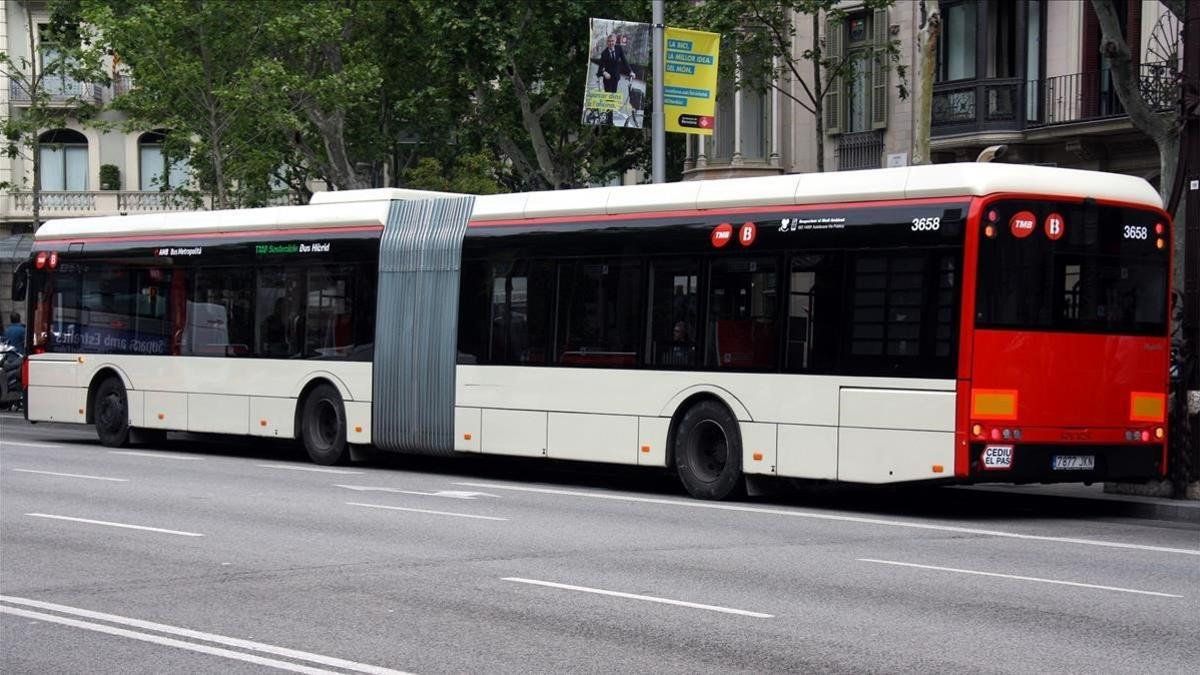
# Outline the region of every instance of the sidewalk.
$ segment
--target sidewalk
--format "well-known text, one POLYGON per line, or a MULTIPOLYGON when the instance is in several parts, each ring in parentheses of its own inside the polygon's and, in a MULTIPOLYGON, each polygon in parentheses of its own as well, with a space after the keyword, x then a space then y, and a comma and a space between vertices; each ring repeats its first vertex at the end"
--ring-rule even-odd
POLYGON ((1026 499, 1032 498, 1047 505, 1095 508, 1096 513, 1111 516, 1150 519, 1200 524, 1200 501, 1105 493, 1103 484, 1098 483, 1090 486, 1079 484, 1021 485, 981 485, 965 486, 953 489, 980 491, 1017 496, 1026 499))

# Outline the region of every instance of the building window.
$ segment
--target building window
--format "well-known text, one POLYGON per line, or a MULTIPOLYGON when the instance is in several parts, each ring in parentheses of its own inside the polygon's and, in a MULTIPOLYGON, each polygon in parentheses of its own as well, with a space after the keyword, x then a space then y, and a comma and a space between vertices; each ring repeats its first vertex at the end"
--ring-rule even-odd
POLYGON ((844 66, 829 73, 831 86, 823 104, 826 132, 830 134, 856 133, 887 128, 888 105, 889 53, 888 14, 886 9, 851 14, 844 22, 829 20, 826 25, 826 55, 844 66))
POLYGON ((942 37, 939 43, 939 58, 938 81, 944 81, 974 79, 976 75, 975 65, 976 59, 975 47, 977 38, 977 3, 971 0, 951 5, 943 5, 942 13, 942 37))
POLYGON ((188 182, 188 168, 185 160, 169 158, 164 151, 166 136, 161 130, 142 134, 138 139, 139 155, 139 191, 173 190, 183 186, 188 182))
POLYGON ((83 191, 88 189, 88 146, 86 137, 81 132, 65 129, 46 131, 39 138, 40 147, 39 152, 41 189, 51 191, 83 191))

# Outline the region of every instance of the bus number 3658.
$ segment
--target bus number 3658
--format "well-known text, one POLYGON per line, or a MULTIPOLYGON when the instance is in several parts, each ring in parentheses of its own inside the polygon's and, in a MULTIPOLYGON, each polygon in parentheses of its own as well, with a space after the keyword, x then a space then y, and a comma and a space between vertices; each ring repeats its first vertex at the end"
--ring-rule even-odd
POLYGON ((911 229, 913 231, 937 231, 940 227, 940 217, 927 217, 925 218, 913 218, 911 229))

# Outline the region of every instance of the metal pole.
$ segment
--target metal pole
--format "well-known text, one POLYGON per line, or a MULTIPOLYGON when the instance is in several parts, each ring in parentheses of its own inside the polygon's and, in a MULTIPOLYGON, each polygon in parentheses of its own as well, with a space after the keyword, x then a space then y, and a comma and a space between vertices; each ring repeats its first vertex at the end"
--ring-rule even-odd
MULTIPOLYGON (((1183 312, 1182 323, 1183 343, 1191 357, 1187 372, 1181 373, 1182 385, 1176 396, 1188 391, 1188 405, 1178 407, 1185 409, 1191 418, 1191 447, 1183 446, 1184 452, 1191 451, 1184 467, 1189 476, 1175 476, 1186 479, 1194 479, 1200 472, 1198 452, 1200 448, 1200 430, 1195 405, 1196 390, 1200 389, 1200 261, 1200 112, 1193 107, 1200 96, 1200 0, 1185 2, 1183 34, 1183 77, 1180 108, 1183 125, 1180 142, 1180 171, 1185 174, 1176 183, 1183 193, 1174 197, 1185 199, 1184 213, 1184 260, 1175 262, 1184 266, 1183 312)), ((1182 487, 1177 481, 1177 491, 1182 487)))
POLYGON ((663 110, 665 49, 664 0, 652 0, 653 62, 652 152, 652 183, 665 183, 665 116, 663 110))

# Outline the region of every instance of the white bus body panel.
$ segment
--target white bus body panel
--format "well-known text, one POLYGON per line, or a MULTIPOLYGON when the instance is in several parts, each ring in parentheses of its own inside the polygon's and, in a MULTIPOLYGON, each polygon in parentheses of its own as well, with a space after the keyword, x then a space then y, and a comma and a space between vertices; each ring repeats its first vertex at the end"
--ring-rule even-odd
POLYGON ((554 459, 567 459, 625 464, 638 464, 638 418, 634 416, 549 412, 547 456, 554 459))
POLYGON ((168 430, 293 437, 297 398, 306 385, 319 377, 334 383, 345 401, 349 443, 370 443, 371 363, 363 362, 95 354, 41 354, 30 357, 30 379, 40 384, 30 386, 30 420, 85 423, 87 390, 99 370, 117 372, 126 387, 129 404, 129 422, 133 426, 168 430))
POLYGON ((945 467, 954 467, 954 447, 955 395, 953 391, 924 391, 905 389, 853 388, 847 387, 840 390, 841 415, 838 442, 838 480, 866 483, 882 483, 944 477, 945 467))
POLYGON ((483 409, 482 414, 482 425, 481 444, 482 452, 486 453, 533 457, 542 457, 546 455, 547 439, 547 413, 543 411, 483 409))
MULTIPOLYGON (((949 477, 932 469, 936 463, 952 472, 954 464, 955 381, 937 380, 804 375, 465 365, 457 369, 457 402, 460 411, 482 408, 482 452, 515 455, 552 457, 665 466, 670 418, 690 395, 702 392, 721 398, 740 420, 744 472, 804 478, 864 482, 892 482, 949 477), (881 449, 888 453, 883 461, 877 455, 881 449), (892 439, 886 447, 879 439, 892 439)), ((456 427, 463 424, 465 412, 458 413, 456 427)))

